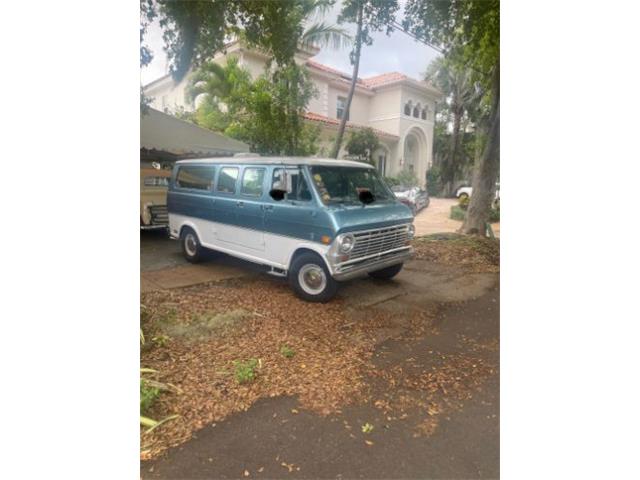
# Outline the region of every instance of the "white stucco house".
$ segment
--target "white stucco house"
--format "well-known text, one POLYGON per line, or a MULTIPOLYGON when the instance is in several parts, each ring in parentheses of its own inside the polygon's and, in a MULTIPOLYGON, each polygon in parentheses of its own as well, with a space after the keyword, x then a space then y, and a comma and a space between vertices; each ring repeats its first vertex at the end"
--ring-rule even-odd
MULTIPOLYGON (((432 162, 435 103, 443 98, 442 93, 433 86, 423 81, 418 81, 396 71, 367 78, 359 78, 351 106, 343 146, 352 130, 371 126, 383 146, 373 155, 379 171, 386 176, 395 176, 404 169, 412 171, 424 187, 426 180, 426 173, 432 162)), ((320 50, 315 48, 299 51, 295 58, 298 63, 306 65, 319 94, 309 102, 306 120, 322 126, 320 155, 325 156, 329 153, 345 108, 351 77, 347 74, 317 62, 312 59, 320 50)), ((190 80, 190 74, 177 84, 169 74, 144 86, 144 94, 152 99, 151 106, 161 111, 170 112, 182 108, 188 111, 195 109, 198 101, 190 102, 185 94, 190 80)), ((226 45, 226 51, 218 54, 213 58, 216 63, 224 64, 227 58, 234 56, 255 77, 264 73, 268 59, 267 54, 247 48, 240 42, 236 41, 226 45)), ((347 154, 343 149, 339 157, 343 157, 347 154)))

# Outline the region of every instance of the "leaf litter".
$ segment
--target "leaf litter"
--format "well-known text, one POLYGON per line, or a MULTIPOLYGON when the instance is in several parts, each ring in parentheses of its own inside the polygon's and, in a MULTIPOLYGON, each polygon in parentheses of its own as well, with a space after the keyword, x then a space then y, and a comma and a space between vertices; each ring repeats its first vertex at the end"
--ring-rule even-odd
MULTIPOLYGON (((393 332, 397 324, 393 312, 375 308, 362 312, 349 309, 339 298, 327 304, 311 304, 295 298, 286 284, 246 278, 142 294, 141 301, 145 306, 141 321, 145 335, 168 335, 172 340, 164 345, 141 349, 141 365, 158 370, 161 381, 177 385, 181 394, 162 394, 148 413, 153 418, 164 418, 169 415, 178 415, 177 419, 141 438, 141 460, 150 459, 190 439, 197 430, 218 422, 235 412, 245 411, 261 397, 297 396, 301 407, 322 415, 339 414, 343 406, 369 402, 384 413, 388 421, 406 420, 409 412, 417 412, 420 419, 415 428, 414 436, 431 435, 436 431, 439 416, 462 405, 495 369, 480 357, 463 354, 439 355, 440 362, 430 370, 416 372, 398 365, 383 370, 374 366, 370 359, 378 344, 385 340, 380 331, 393 332), (233 374, 234 362, 259 359, 254 381, 238 383, 233 374), (283 344, 295 351, 295 359, 285 357, 280 351, 283 344), (377 381, 379 389, 371 386, 372 378, 377 381)), ((453 264, 457 255, 465 255, 469 246, 464 242, 445 242, 437 239, 417 242, 417 257, 453 264)), ((433 325, 434 312, 407 308, 400 337, 410 341, 439 332, 433 325)), ((491 256, 494 246, 486 244, 473 261, 465 263, 477 272, 499 270, 499 250, 497 260, 491 256)), ((405 364, 413 365, 413 359, 406 359, 405 364)))

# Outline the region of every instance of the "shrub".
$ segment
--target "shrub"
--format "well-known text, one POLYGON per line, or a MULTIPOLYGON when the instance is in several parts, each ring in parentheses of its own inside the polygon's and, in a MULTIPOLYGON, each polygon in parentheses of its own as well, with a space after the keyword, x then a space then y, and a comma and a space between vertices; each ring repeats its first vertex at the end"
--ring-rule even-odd
MULTIPOLYGON (((463 221, 465 217, 466 211, 466 206, 464 209, 459 205, 452 205, 450 212, 450 218, 454 220, 463 221)), ((489 223, 495 223, 500 221, 500 210, 492 208, 489 215, 489 223)))
POLYGON ((451 220, 464 221, 465 215, 466 212, 458 205, 452 205, 450 211, 450 216, 451 220))
POLYGON ((254 380, 256 376, 256 368, 258 365, 258 360, 254 359, 250 359, 246 361, 234 361, 235 375, 236 381, 240 384, 246 383, 254 380))
POLYGON ((392 187, 400 184, 399 180, 397 178, 393 177, 385 177, 384 179, 388 186, 392 187))
POLYGON ((466 211, 470 202, 470 200, 468 196, 461 196, 458 202, 458 206, 463 210, 466 211))
POLYGON ((441 193, 441 175, 439 167, 433 166, 428 170, 427 175, 427 190, 430 196, 439 196, 441 193))

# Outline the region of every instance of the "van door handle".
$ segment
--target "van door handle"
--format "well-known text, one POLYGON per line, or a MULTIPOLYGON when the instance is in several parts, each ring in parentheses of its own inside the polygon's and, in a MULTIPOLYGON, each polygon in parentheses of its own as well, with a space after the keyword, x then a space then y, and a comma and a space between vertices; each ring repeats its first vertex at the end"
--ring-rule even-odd
POLYGON ((242 201, 237 201, 237 203, 236 203, 238 207, 242 207, 244 206, 244 202, 242 201))
POLYGON ((263 203, 262 208, 263 210, 268 211, 272 211, 273 209, 273 205, 264 205, 263 203))

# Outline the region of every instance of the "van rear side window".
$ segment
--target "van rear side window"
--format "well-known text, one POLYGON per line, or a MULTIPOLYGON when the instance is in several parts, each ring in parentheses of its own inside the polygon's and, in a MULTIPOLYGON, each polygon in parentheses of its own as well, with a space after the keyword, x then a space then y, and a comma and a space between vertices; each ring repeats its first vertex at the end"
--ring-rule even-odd
POLYGON ((187 165, 179 168, 176 178, 176 187, 203 190, 210 190, 213 184, 214 172, 214 168, 210 166, 205 166, 187 165))
POLYGON ((216 191, 224 193, 235 193, 236 183, 238 176, 238 168, 234 167, 223 167, 220 172, 217 183, 216 191))
POLYGON ((265 171, 265 168, 245 168, 242 179, 241 194, 258 197, 262 195, 265 171))

